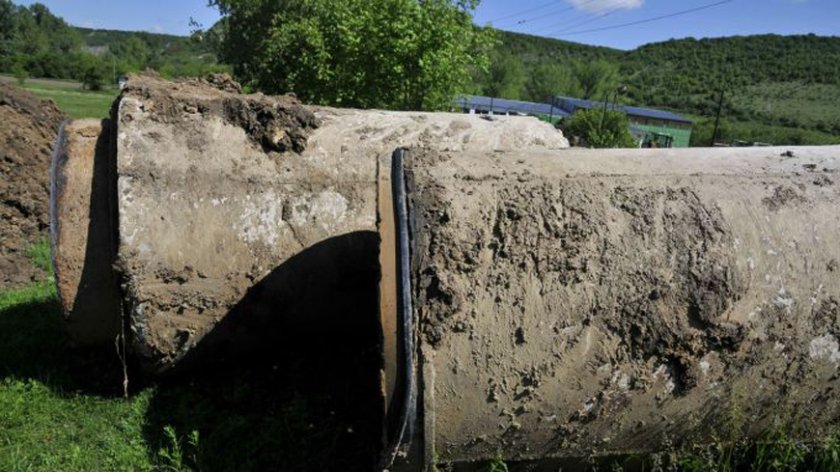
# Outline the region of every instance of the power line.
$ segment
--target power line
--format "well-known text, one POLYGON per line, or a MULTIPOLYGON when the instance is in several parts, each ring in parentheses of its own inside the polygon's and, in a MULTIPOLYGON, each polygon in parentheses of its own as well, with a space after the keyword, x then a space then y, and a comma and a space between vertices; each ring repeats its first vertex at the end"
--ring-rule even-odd
POLYGON ((542 33, 546 31, 555 29, 558 27, 564 28, 568 25, 572 24, 584 18, 589 18, 590 14, 584 12, 583 14, 578 14, 572 15, 567 19, 571 21, 563 21, 530 31, 529 30, 529 34, 537 34, 542 33))
POLYGON ((558 2, 558 0, 556 0, 543 4, 533 8, 511 14, 500 17, 493 19, 487 21, 487 23, 492 23, 498 21, 516 17, 542 9, 549 6, 556 5, 558 2))
POLYGON ((595 22, 609 16, 619 10, 621 8, 616 8, 606 12, 584 21, 572 24, 564 27, 560 30, 553 33, 549 34, 549 36, 557 35, 590 23, 595 22))
POLYGON ((637 25, 651 22, 673 17, 695 12, 711 8, 735 1, 736 0, 723 0, 717 2, 690 9, 659 16, 627 23, 592 29, 578 31, 562 34, 564 36, 568 36, 603 31, 637 25))
MULTIPOLYGON (((543 20, 547 18, 579 8, 591 3, 596 0, 588 0, 580 5, 575 6, 575 5, 564 8, 555 12, 533 17, 520 20, 513 23, 509 23, 508 26, 519 25, 530 22, 539 21, 543 20)), ((506 25, 500 25, 503 27, 506 25)))

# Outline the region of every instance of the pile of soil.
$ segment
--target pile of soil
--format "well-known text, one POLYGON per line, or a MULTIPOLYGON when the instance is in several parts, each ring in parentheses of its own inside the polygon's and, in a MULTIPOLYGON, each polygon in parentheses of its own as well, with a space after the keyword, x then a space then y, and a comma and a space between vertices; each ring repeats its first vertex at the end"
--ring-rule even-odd
POLYGON ((21 286, 46 277, 47 273, 33 265, 27 254, 31 246, 47 237, 49 225, 49 181, 51 153, 58 129, 65 117, 52 100, 43 100, 27 92, 5 83, 0 83, 0 290, 21 286))

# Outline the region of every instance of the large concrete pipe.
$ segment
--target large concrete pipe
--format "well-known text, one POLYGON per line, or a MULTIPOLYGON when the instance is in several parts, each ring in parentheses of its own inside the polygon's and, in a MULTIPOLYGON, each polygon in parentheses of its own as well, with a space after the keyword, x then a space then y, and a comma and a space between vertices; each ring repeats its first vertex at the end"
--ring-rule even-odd
POLYGON ((353 375, 370 388, 353 392, 377 398, 372 420, 381 427, 380 468, 423 470, 438 462, 462 465, 497 457, 524 462, 661 450, 667 443, 718 440, 727 427, 755 436, 774 421, 801 420, 817 435, 840 415, 833 394, 840 352, 840 148, 658 150, 570 151, 561 133, 535 119, 515 117, 488 120, 466 115, 340 110, 302 106, 292 98, 233 94, 196 81, 173 83, 147 77, 130 80, 101 133, 92 122, 65 125, 54 170, 54 250, 58 288, 78 342, 111 342, 121 334, 145 369, 159 373, 190 362, 216 361, 200 352, 246 351, 256 345, 292 343, 302 356, 354 339, 377 350, 353 375), (272 338, 303 325, 315 326, 318 336, 272 338), (807 403, 810 415, 793 415, 807 403))
POLYGON ((837 395, 840 337, 840 147, 783 149, 778 148, 475 153, 416 150, 404 159, 411 235, 411 296, 417 333, 418 418, 416 428, 422 449, 414 465, 474 463, 500 455, 508 460, 551 464, 550 459, 631 454, 662 450, 681 444, 707 444, 743 436, 755 438, 782 425, 795 436, 812 439, 830 435, 840 419, 840 399, 837 395))
MULTIPOLYGON (((540 121, 501 117, 494 122, 460 114, 403 113, 302 107, 294 98, 229 93, 199 81, 175 83, 151 77, 136 77, 129 81, 115 105, 112 118, 101 130, 98 122, 75 122, 65 126, 58 142, 53 179, 53 225, 58 287, 70 324, 88 327, 73 331, 79 343, 111 342, 121 328, 114 298, 121 299, 135 352, 149 369, 160 372, 171 367, 281 264, 307 248, 342 235, 355 235, 344 243, 360 246, 356 252, 375 256, 378 252, 377 181, 389 181, 390 155, 397 146, 414 145, 449 151, 477 150, 551 149, 569 146, 562 134, 540 121), (93 286, 107 303, 79 302, 93 286), (103 277, 114 265, 121 285, 89 278, 103 277), (100 229, 96 240, 87 236, 100 229)), ((309 284, 320 293, 309 304, 294 302, 292 317, 304 318, 318 312, 320 294, 331 293, 329 280, 309 284)), ((359 262, 340 256, 333 264, 354 269, 359 262)), ((294 297, 310 296, 304 282, 297 280, 294 297)))

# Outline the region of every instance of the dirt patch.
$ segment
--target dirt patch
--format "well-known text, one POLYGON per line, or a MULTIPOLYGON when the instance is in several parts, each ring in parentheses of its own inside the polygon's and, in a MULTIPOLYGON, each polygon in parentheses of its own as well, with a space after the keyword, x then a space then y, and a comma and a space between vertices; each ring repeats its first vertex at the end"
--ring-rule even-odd
POLYGON ((775 188, 772 195, 764 198, 762 201, 770 210, 777 211, 786 206, 792 204, 803 203, 806 201, 793 187, 780 185, 775 188))
POLYGON ((46 238, 49 225, 49 173, 52 149, 59 126, 65 117, 52 100, 42 100, 27 92, 5 83, 0 83, 0 172, 0 290, 21 286, 36 280, 43 279, 47 274, 41 269, 34 267, 26 253, 30 246, 46 238))
POLYGON ((834 183, 832 179, 825 175, 821 175, 813 180, 813 184, 819 187, 827 187, 833 185, 834 183))

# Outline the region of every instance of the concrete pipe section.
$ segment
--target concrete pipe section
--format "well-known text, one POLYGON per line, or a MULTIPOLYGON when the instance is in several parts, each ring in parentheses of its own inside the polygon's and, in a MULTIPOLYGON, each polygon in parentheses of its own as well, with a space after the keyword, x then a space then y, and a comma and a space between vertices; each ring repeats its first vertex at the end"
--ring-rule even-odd
POLYGON ((80 344, 122 343, 142 369, 153 374, 281 346, 303 359, 341 346, 362 353, 333 361, 353 383, 352 395, 368 399, 380 470, 424 470, 439 462, 464 467, 497 457, 552 467, 564 459, 662 450, 670 444, 711 442, 738 417, 741 430, 754 437, 778 421, 801 421, 816 436, 839 419, 834 393, 840 356, 840 148, 571 151, 561 133, 531 118, 346 110, 302 106, 293 98, 240 94, 230 84, 137 77, 131 79, 105 122, 75 121, 63 127, 53 169, 53 249, 58 289, 73 338, 80 344))
POLYGON ((404 159, 411 237, 411 299, 417 336, 418 416, 416 427, 422 450, 414 462, 473 463, 500 455, 507 460, 536 463, 554 471, 561 459, 624 455, 664 450, 679 444, 708 444, 744 435, 755 438, 782 425, 808 439, 829 436, 840 420, 840 399, 836 394, 840 349, 840 147, 785 149, 780 148, 529 152, 440 152, 418 149, 404 159))

